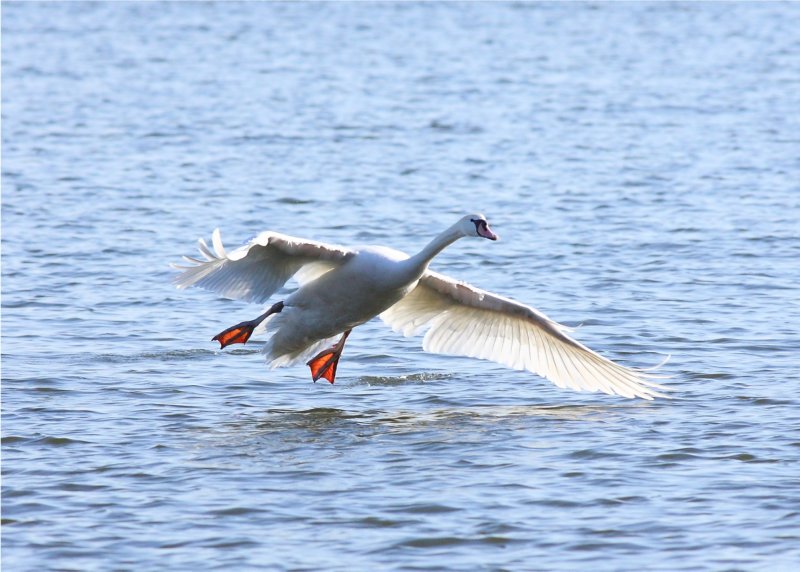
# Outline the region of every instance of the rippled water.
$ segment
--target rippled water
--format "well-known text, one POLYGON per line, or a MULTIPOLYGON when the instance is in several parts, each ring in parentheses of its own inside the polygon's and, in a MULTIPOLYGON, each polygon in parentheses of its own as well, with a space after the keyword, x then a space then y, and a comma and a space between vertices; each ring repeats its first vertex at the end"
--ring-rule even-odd
POLYGON ((515 4, 3 3, 2 328, 3 566, 9 570, 239 569, 662 570, 741 569, 795 570, 800 560, 800 426, 798 419, 800 151, 800 6, 793 4, 515 4), (194 250, 193 240, 219 226, 231 247, 266 228, 343 244, 373 242, 413 251, 462 213, 484 210, 503 241, 461 241, 439 256, 436 269, 533 305, 578 330, 579 340, 626 364, 647 366, 672 353, 666 369, 681 398, 651 403, 561 390, 534 376, 475 360, 422 354, 419 339, 400 339, 376 320, 355 331, 348 344, 336 384, 312 383, 304 367, 267 371, 255 345, 220 353, 208 339, 221 329, 261 311, 199 290, 175 292, 167 264, 194 250))

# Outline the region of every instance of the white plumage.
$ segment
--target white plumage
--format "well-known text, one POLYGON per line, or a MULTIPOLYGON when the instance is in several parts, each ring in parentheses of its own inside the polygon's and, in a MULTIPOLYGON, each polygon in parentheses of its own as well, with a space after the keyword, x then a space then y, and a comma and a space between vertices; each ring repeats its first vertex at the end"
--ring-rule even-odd
POLYGON ((482 215, 467 215, 434 239, 421 251, 412 257, 385 247, 347 248, 265 231, 245 245, 227 254, 216 229, 212 236, 213 251, 200 239, 199 249, 205 260, 184 257, 190 266, 174 266, 183 271, 174 281, 179 288, 198 286, 230 298, 263 304, 292 276, 301 286, 283 301, 282 308, 252 323, 272 334, 262 350, 273 367, 292 364, 307 359, 331 343, 337 336, 377 316, 407 338, 427 329, 422 348, 429 352, 458 355, 491 360, 514 369, 531 371, 555 383, 558 387, 651 399, 666 389, 650 380, 659 376, 642 370, 621 366, 600 355, 568 336, 568 329, 530 307, 429 270, 428 264, 441 250, 459 238, 468 236, 497 239, 482 215))

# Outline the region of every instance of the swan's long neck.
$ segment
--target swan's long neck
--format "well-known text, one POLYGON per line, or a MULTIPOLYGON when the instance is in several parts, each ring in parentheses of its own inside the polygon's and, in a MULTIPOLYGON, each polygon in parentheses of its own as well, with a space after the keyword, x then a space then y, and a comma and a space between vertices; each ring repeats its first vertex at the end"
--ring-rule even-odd
POLYGON ((423 274, 434 257, 438 254, 445 248, 465 235, 459 230, 458 225, 453 225, 434 238, 419 252, 415 255, 409 258, 408 262, 412 267, 417 275, 423 274))

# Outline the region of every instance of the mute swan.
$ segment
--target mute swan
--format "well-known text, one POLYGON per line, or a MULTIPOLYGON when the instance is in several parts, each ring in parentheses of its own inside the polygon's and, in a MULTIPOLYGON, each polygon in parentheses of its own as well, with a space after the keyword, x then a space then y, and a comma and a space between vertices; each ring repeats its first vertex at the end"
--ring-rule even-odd
POLYGON ((524 369, 539 374, 560 387, 649 399, 665 396, 658 391, 667 389, 648 380, 659 376, 638 369, 626 368, 603 357, 567 335, 568 329, 530 307, 427 269, 438 252, 462 237, 498 238, 480 213, 462 217, 412 257, 391 248, 377 246, 347 248, 266 231, 228 254, 224 249, 218 228, 212 233, 213 252, 201 238, 198 245, 204 260, 184 257, 189 266, 172 265, 183 272, 174 279, 178 288, 198 286, 229 298, 258 303, 266 301, 292 276, 301 287, 254 319, 234 325, 214 337, 223 346, 246 342, 255 330, 273 333, 262 349, 273 368, 307 360, 314 382, 323 377, 333 384, 343 346, 352 329, 378 315, 397 332, 410 336, 429 326, 422 345, 425 351, 488 359, 518 370, 524 369), (329 347, 338 335, 342 338, 329 347))

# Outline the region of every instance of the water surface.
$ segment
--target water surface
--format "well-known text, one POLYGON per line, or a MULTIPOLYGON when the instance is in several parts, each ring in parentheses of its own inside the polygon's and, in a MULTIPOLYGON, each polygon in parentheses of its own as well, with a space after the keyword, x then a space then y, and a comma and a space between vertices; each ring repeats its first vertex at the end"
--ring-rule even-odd
POLYGON ((543 4, 3 3, 2 334, 3 566, 9 570, 354 570, 638 570, 794 570, 800 560, 800 434, 798 422, 800 147, 800 7, 793 4, 543 4), (437 258, 435 269, 527 303, 574 327, 580 340, 622 363, 645 367, 672 353, 666 368, 680 399, 649 402, 559 390, 540 378, 485 362, 421 353, 421 339, 401 339, 376 320, 351 335, 335 386, 311 382, 305 367, 267 370, 255 345, 220 353, 209 340, 218 331, 261 311, 199 290, 175 291, 168 266, 218 225, 230 247, 267 228, 342 244, 379 243, 413 252, 464 212, 485 211, 503 241, 461 241, 437 258))

